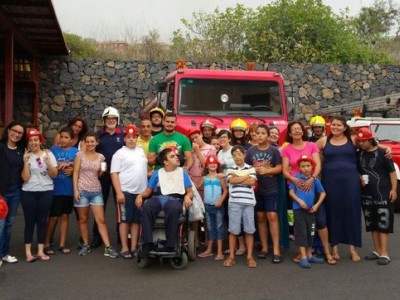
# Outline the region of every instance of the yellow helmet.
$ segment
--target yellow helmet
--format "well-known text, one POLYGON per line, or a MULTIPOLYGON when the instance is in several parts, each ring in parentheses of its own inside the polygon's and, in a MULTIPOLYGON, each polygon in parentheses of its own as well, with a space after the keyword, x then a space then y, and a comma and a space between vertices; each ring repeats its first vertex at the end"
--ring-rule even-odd
POLYGON ((310 119, 310 125, 311 127, 318 126, 326 128, 325 127, 325 125, 326 123, 324 118, 318 115, 315 116, 310 119))
POLYGON ((149 113, 150 117, 151 117, 153 113, 159 113, 162 117, 163 118, 165 117, 165 113, 162 108, 158 107, 154 107, 156 108, 151 109, 149 113))
POLYGON ((247 131, 248 127, 247 123, 242 119, 240 118, 238 118, 231 122, 230 129, 233 130, 240 130, 247 131))

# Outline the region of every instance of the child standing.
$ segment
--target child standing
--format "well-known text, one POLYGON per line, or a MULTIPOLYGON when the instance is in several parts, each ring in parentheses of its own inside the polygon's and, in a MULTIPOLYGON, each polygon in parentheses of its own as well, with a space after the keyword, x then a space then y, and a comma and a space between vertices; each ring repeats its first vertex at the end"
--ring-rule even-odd
POLYGON ((394 208, 393 203, 397 198, 397 177, 393 162, 392 160, 385 157, 385 150, 378 147, 373 135, 368 128, 359 128, 356 139, 361 150, 358 155, 359 170, 362 175, 362 191, 361 198, 367 232, 371 232, 375 250, 364 258, 367 260, 377 260, 377 265, 386 265, 390 263, 390 258, 388 252, 389 233, 393 233, 394 208))
POLYGON ((112 181, 116 194, 120 238, 122 247, 120 255, 126 259, 130 259, 136 255, 138 242, 139 226, 141 216, 140 211, 135 205, 135 200, 138 194, 144 191, 147 186, 147 159, 142 147, 137 147, 138 131, 135 125, 131 124, 125 128, 124 135, 125 146, 120 149, 113 155, 110 172, 112 181), (128 235, 130 230, 131 236, 131 244, 129 248, 128 244, 128 235))
POLYGON ((268 255, 268 238, 267 229, 269 226, 273 245, 273 250, 272 263, 279 263, 283 260, 280 252, 278 206, 279 198, 279 175, 282 171, 282 166, 280 153, 278 149, 270 145, 269 140, 269 129, 267 125, 261 124, 256 129, 256 137, 257 145, 250 148, 246 153, 245 162, 255 168, 257 174, 258 184, 258 188, 256 194, 256 204, 255 208, 257 216, 258 228, 262 250, 258 253, 257 258, 266 259, 268 255))
MULTIPOLYGON (((298 264, 303 268, 311 268, 310 263, 323 263, 325 260, 312 255, 313 240, 315 235, 316 221, 316 217, 315 215, 326 196, 326 194, 318 178, 314 178, 310 191, 302 191, 292 182, 289 186, 289 194, 293 200, 294 222, 295 243, 299 248, 301 258, 298 264), (314 203, 317 192, 319 193, 319 197, 315 204, 314 203)), ((295 175, 295 177, 305 181, 312 176, 314 161, 306 155, 302 155, 297 162, 301 173, 295 175)))
POLYGON ((199 184, 204 186, 204 199, 206 219, 209 238, 206 250, 197 256, 202 258, 212 256, 213 254, 212 249, 213 241, 217 241, 217 255, 214 260, 223 260, 224 256, 222 250, 222 245, 224 234, 224 208, 223 203, 228 193, 225 181, 226 180, 218 178, 219 169, 219 162, 217 157, 214 153, 206 157, 205 166, 206 167, 205 172, 207 175, 202 178, 199 184))
POLYGON ((96 133, 92 132, 85 135, 84 141, 86 146, 84 151, 78 152, 74 161, 73 183, 74 189, 74 206, 78 209, 80 234, 84 243, 79 253, 80 257, 91 253, 91 247, 89 244, 88 227, 89 209, 89 205, 92 211, 102 239, 105 245, 104 257, 117 258, 118 254, 111 246, 105 217, 104 204, 99 177, 104 173, 105 168, 101 168, 101 164, 105 162, 105 157, 101 154, 95 151, 96 147, 99 143, 99 139, 96 133))
POLYGON ((72 146, 73 130, 69 127, 65 127, 59 131, 59 146, 54 146, 50 149, 57 161, 57 168, 58 170, 57 177, 53 179, 54 187, 53 201, 47 225, 44 252, 48 255, 52 255, 56 252, 50 247, 50 242, 54 235, 54 232, 59 218, 60 220, 60 229, 59 246, 58 251, 63 254, 68 254, 71 250, 66 245, 67 231, 68 233, 69 216, 72 212, 73 208, 73 184, 72 180, 73 168, 73 162, 75 157, 78 152, 77 148, 72 146))
POLYGON ((253 247, 254 243, 253 234, 255 232, 254 215, 254 206, 256 202, 255 199, 253 187, 257 180, 255 169, 244 162, 245 156, 245 149, 239 145, 233 146, 231 151, 236 167, 227 170, 227 181, 229 184, 229 204, 228 208, 229 222, 229 257, 224 261, 223 265, 229 267, 235 264, 235 247, 238 237, 241 232, 241 226, 242 222, 246 238, 247 250, 247 265, 251 268, 256 268, 257 264, 253 257, 253 247))

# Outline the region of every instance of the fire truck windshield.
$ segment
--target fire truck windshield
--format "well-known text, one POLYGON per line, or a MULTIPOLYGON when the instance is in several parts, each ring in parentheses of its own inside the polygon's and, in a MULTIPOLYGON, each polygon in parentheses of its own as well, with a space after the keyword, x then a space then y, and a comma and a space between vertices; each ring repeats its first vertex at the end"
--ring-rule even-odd
POLYGON ((376 136, 379 141, 391 141, 400 142, 400 124, 371 124, 371 130, 376 136))
POLYGON ((278 82, 273 81, 239 80, 186 78, 182 78, 179 82, 178 101, 178 112, 182 115, 190 115, 194 112, 203 112, 211 115, 226 116, 246 111, 246 115, 250 115, 262 117, 281 117, 283 113, 282 100, 278 82))

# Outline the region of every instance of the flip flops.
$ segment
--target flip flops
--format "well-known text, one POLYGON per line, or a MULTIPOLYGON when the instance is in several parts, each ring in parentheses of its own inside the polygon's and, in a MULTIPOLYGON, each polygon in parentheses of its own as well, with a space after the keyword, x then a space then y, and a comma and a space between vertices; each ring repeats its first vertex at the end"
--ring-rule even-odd
POLYGON ((224 259, 224 255, 218 255, 213 259, 217 261, 222 261, 224 259))
POLYGON ((26 262, 29 263, 35 262, 38 258, 38 257, 34 255, 26 259, 26 262))
POLYGON ((282 260, 282 256, 278 255, 273 255, 272 260, 271 259, 272 263, 278 264, 276 263, 281 263, 283 259, 282 260))
POLYGON ((198 253, 198 257, 202 258, 206 258, 214 255, 212 254, 214 253, 210 253, 204 252, 199 254, 198 253))
POLYGON ((262 259, 266 259, 268 256, 268 252, 266 251, 261 251, 257 254, 257 258, 262 259))

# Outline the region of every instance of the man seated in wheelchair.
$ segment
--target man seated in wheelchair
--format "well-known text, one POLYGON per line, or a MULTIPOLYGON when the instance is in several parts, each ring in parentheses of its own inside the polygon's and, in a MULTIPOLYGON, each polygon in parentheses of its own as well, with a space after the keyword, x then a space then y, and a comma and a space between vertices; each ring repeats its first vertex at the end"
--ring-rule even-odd
POLYGON ((161 252, 174 252, 177 245, 178 237, 179 219, 182 212, 182 201, 187 209, 192 205, 192 200, 193 195, 192 188, 192 184, 189 176, 180 166, 179 156, 170 148, 166 148, 159 153, 158 158, 163 167, 155 171, 149 180, 148 185, 145 191, 138 195, 135 201, 136 206, 141 210, 142 242, 143 244, 141 253, 141 257, 145 258, 154 247, 153 236, 153 228, 156 218, 160 211, 164 211, 166 229, 165 227, 166 242, 165 246, 155 250, 161 252))

